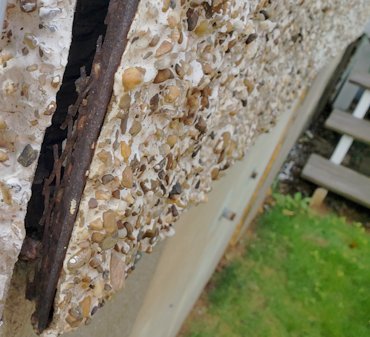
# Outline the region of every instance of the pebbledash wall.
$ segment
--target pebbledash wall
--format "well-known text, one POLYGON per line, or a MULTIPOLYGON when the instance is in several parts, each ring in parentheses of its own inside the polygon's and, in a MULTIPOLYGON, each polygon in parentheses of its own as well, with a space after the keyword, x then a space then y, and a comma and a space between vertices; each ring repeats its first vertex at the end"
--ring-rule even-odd
MULTIPOLYGON (((290 119, 309 112, 293 109, 321 68, 360 34, 370 14, 369 1, 211 1, 156 1, 142 0, 129 34, 129 42, 116 75, 111 105, 98 141, 81 204, 58 286, 53 323, 46 334, 53 335, 66 332, 99 319, 123 333, 113 304, 108 303, 102 314, 96 313, 100 307, 124 286, 126 275, 145 274, 145 268, 150 270, 137 289, 131 284, 129 293, 119 293, 128 307, 126 316, 132 316, 123 334, 129 336, 153 335, 153 325, 159 325, 158 336, 173 336, 186 312, 210 274, 236 226, 235 222, 230 224, 221 211, 232 200, 238 215, 260 186, 248 187, 247 177, 255 170, 263 173, 276 159, 276 147, 284 135, 299 131, 303 124, 289 131, 290 119), (191 206, 206 201, 215 181, 219 178, 210 205, 204 204, 182 215, 191 206), (154 247, 162 238, 179 235, 164 246, 154 247), (145 255, 153 251, 157 255, 163 251, 157 260, 145 255), (233 165, 229 175, 223 180, 224 171, 233 165), (172 322, 166 321, 166 310, 171 312, 172 322), (176 220, 182 219, 176 235, 176 220), (159 302, 161 311, 153 310, 159 302), (257 136, 271 130, 268 136, 257 136), (143 253, 142 262, 136 264, 143 253), (242 162, 233 164, 244 157, 242 162)), ((19 86, 14 84, 20 76, 31 76, 48 62, 30 61, 36 70, 27 73, 24 63, 28 56, 21 54, 23 44, 34 50, 43 46, 40 31, 28 35, 16 28, 5 49, 13 48, 19 57, 13 61, 16 72, 13 77, 4 66, 1 72, 2 91, 8 94, 1 103, 2 138, 4 134, 13 134, 15 146, 1 150, 0 175, 3 198, 0 203, 2 232, 17 243, 2 273, 9 278, 23 235, 22 223, 35 163, 24 168, 22 155, 32 138, 32 151, 38 151, 43 133, 53 109, 46 109, 54 99, 59 83, 48 73, 44 85, 53 88, 36 97, 40 100, 26 106, 18 114, 31 125, 38 127, 38 133, 18 128, 20 117, 7 110, 16 111, 17 100, 26 101, 19 86), (21 180, 22 199, 17 198, 18 188, 12 187, 11 179, 21 180), (16 225, 20 234, 14 240, 7 232, 16 225), (10 101, 13 93, 19 94, 16 101, 10 101), (35 110, 49 112, 35 115, 35 110)), ((70 13, 73 7, 61 8, 58 2, 46 1, 54 4, 59 13, 70 13)), ((65 64, 50 53, 49 62, 60 65, 61 72, 65 64)), ((30 83, 29 90, 39 87, 39 73, 30 83)), ((64 21, 56 15, 53 20, 56 26, 62 21, 71 24, 71 15, 64 21)), ((36 12, 30 20, 39 20, 41 11, 36 12)), ((71 38, 67 33, 63 51, 71 38)), ((18 25, 16 16, 11 25, 18 25)))
POLYGON ((31 195, 31 186, 44 133, 56 108, 56 94, 61 84, 70 45, 75 1, 60 2, 47 0, 38 1, 34 0, 19 1, 15 0, 1 0, 0 8, 5 8, 5 20, 0 22, 3 26, 0 43, 0 321, 2 314, 5 297, 12 273, 14 264, 17 260, 25 234, 24 225, 24 220, 27 208, 27 203, 31 195))

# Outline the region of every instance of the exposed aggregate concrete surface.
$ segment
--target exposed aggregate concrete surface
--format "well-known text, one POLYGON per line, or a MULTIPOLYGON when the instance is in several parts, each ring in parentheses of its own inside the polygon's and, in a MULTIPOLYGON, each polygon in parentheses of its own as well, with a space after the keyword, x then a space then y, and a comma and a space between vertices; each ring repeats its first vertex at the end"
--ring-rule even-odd
MULTIPOLYGON (((89 323, 93 315, 113 294, 121 289, 128 274, 132 272, 142 253, 150 253, 158 241, 175 233, 174 225, 181 213, 193 205, 206 201, 213 181, 222 177, 223 171, 246 154, 256 137, 272 128, 278 115, 291 108, 325 62, 361 34, 363 27, 370 15, 370 2, 366 0, 280 0, 276 1, 256 0, 141 0, 128 37, 129 41, 115 78, 112 100, 98 141, 58 286, 53 323, 45 335, 56 335, 89 323)), ((24 237, 24 218, 36 164, 44 132, 56 107, 55 99, 67 60, 75 1, 39 0, 10 0, 0 46, 0 316, 8 283, 24 237)))
POLYGON ((18 257, 25 234, 24 225, 24 220, 27 208, 27 203, 31 195, 31 187, 39 153, 45 130, 50 124, 52 115, 56 108, 56 94, 61 84, 69 50, 75 1, 39 0, 9 0, 7 4, 4 23, 0 41, 0 322, 6 294, 14 264, 18 257))
POLYGON ((116 75, 111 105, 95 148, 95 153, 58 286, 53 324, 46 335, 61 333, 89 323, 95 312, 116 292, 124 286, 124 280, 133 270, 142 253, 150 253, 158 241, 175 233, 174 225, 181 213, 192 205, 205 201, 212 185, 234 161, 242 158, 257 136, 273 127, 278 115, 290 109, 328 59, 336 54, 361 33, 364 25, 370 14, 370 4, 367 0, 357 1, 334 0, 266 1, 231 0, 197 1, 142 0, 128 37, 129 42, 116 75))

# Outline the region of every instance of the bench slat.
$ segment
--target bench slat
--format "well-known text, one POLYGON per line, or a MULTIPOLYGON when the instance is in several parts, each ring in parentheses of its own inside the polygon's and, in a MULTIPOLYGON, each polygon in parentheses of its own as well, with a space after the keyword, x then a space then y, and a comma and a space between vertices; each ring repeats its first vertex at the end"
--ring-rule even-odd
POLYGON ((358 203, 370 209, 370 178, 369 178, 343 166, 337 165, 318 155, 312 153, 302 172, 302 177, 318 185, 358 203))
POLYGON ((364 73, 356 72, 352 72, 350 75, 349 80, 350 82, 359 86, 360 86, 365 89, 370 90, 370 74, 368 73, 362 72, 364 73))
POLYGON ((351 114, 344 112, 340 110, 334 110, 326 121, 324 126, 329 129, 333 130, 339 133, 348 135, 356 139, 365 143, 370 144, 370 122, 365 120, 360 119, 352 116, 351 114))

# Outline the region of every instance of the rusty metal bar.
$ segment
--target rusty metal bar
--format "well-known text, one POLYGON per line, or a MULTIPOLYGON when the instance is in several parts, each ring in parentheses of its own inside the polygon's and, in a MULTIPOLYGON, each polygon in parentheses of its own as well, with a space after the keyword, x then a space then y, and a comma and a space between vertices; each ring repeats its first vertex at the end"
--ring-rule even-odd
POLYGON ((86 91, 81 92, 78 99, 79 113, 73 134, 69 136, 66 147, 56 164, 48 182, 50 183, 56 176, 59 181, 60 160, 66 161, 64 174, 57 189, 54 194, 53 201, 49 200, 48 207, 45 211, 45 228, 43 239, 42 259, 34 280, 34 297, 36 301, 36 310, 33 317, 37 331, 41 332, 46 329, 52 318, 55 294, 58 281, 75 220, 86 181, 86 175, 92 160, 95 145, 102 127, 113 90, 114 75, 120 63, 121 58, 127 44, 127 36, 137 9, 139 0, 111 0, 106 20, 107 30, 104 42, 100 51, 95 58, 92 69, 92 83, 87 98, 87 107, 80 107, 83 101, 81 97, 86 91))

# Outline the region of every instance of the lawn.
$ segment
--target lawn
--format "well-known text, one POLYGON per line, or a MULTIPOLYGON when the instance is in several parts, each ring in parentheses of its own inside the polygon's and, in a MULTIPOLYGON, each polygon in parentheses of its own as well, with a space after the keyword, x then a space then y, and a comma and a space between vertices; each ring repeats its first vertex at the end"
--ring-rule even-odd
POLYGON ((181 335, 185 337, 317 337, 370 337, 370 235, 357 223, 350 224, 335 215, 317 215, 308 208, 308 199, 302 199, 298 193, 295 197, 276 195, 274 204, 259 218, 253 238, 247 241, 240 254, 229 261, 219 272, 215 273, 206 291, 202 296, 202 305, 195 310, 186 323, 181 335))

